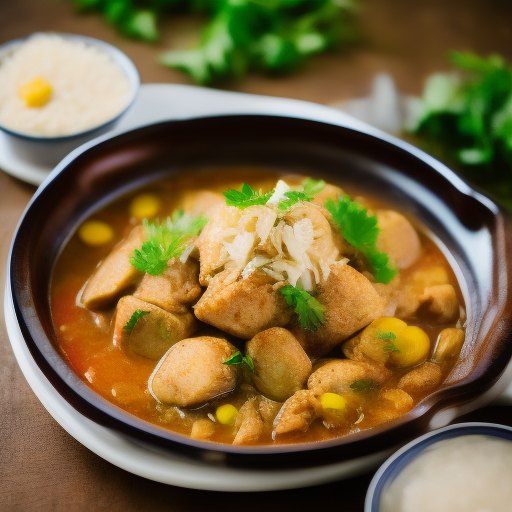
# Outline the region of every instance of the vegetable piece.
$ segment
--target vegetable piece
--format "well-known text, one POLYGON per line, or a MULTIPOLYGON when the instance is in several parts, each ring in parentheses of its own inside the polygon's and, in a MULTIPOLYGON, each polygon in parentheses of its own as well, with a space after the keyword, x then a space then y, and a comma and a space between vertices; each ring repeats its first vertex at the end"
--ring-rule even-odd
POLYGON ((345 398, 338 394, 334 393, 327 392, 322 394, 320 398, 320 401, 323 409, 332 410, 339 412, 344 411, 347 406, 347 402, 345 398))
POLYGON ((226 404, 219 406, 216 410, 216 418, 218 422, 224 425, 231 426, 235 424, 238 413, 238 410, 231 404, 226 404))
POLYGON ((41 77, 37 77, 19 87, 18 93, 19 97, 24 101, 27 107, 31 108, 38 107, 42 107, 48 103, 52 94, 52 88, 51 84, 41 77))
POLYGON ((78 230, 78 237, 86 244, 95 247, 101 246, 111 242, 114 236, 114 230, 110 225, 102 221, 94 220, 90 220, 83 223, 78 230))
POLYGON ((299 321, 302 327, 311 331, 316 331, 320 325, 324 324, 325 318, 324 312, 326 308, 315 298, 303 289, 302 285, 298 282, 296 287, 289 285, 283 287, 279 290, 283 294, 288 305, 292 306, 295 312, 299 316, 299 321))
POLYGON ((254 364, 252 359, 249 355, 243 356, 240 351, 237 351, 225 361, 224 360, 223 364, 228 365, 232 365, 245 364, 251 372, 254 372, 254 364))
POLYGON ((161 200, 153 194, 140 194, 134 198, 130 204, 130 214, 135 217, 142 219, 152 218, 156 216, 158 212, 161 208, 162 204, 161 200))
POLYGON ((325 204, 325 208, 331 213, 345 240, 359 250, 367 259, 377 282, 387 284, 396 276, 397 271, 389 266, 389 257, 385 254, 380 252, 376 246, 377 238, 380 230, 377 226, 378 218, 374 215, 368 215, 368 211, 359 203, 350 199, 347 194, 339 199, 337 203, 330 198, 325 204))
POLYGON ((396 349, 390 353, 390 363, 395 366, 404 367, 414 366, 421 363, 427 359, 430 351, 430 340, 427 334, 421 328, 414 326, 408 326, 397 334, 396 340, 393 343, 396 349))
POLYGON ((303 201, 312 202, 315 195, 322 191, 325 186, 325 181, 321 180, 315 180, 308 177, 302 183, 303 191, 288 191, 283 194, 288 199, 282 199, 278 205, 279 209, 283 211, 288 209, 298 202, 303 201))
POLYGON ((350 388, 355 391, 359 392, 363 392, 372 390, 378 387, 378 383, 372 379, 367 378, 365 379, 361 379, 354 382, 350 385, 350 388))
POLYGON ((321 192, 325 187, 326 184, 324 180, 316 180, 309 177, 303 181, 303 190, 306 195, 310 196, 314 196, 321 192))
POLYGON ((174 257, 179 257, 183 252, 189 240, 193 237, 198 235, 207 222, 206 218, 199 216, 194 218, 184 214, 181 210, 173 213, 172 219, 168 217, 165 223, 161 224, 157 222, 151 224, 145 219, 143 223, 148 240, 143 243, 140 250, 136 249, 132 254, 130 258, 130 263, 139 270, 154 276, 162 274, 166 270, 168 260, 174 257))
POLYGON ((125 324, 123 328, 123 329, 126 333, 130 333, 133 329, 138 320, 151 312, 147 311, 138 309, 133 312, 133 313, 130 318, 125 324))
POLYGON ((260 191, 253 190, 249 185, 244 183, 240 192, 234 189, 229 189, 223 193, 226 199, 226 205, 230 206, 234 206, 242 210, 250 206, 257 205, 265 205, 272 195, 273 191, 264 194, 260 191))

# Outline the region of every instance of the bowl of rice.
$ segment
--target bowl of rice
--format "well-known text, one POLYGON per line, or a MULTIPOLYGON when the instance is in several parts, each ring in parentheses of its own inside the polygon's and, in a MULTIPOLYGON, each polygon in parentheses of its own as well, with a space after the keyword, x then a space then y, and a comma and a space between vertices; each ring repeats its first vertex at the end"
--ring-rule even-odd
POLYGON ((53 166, 72 150, 86 142, 112 129, 136 98, 140 83, 138 71, 132 61, 118 49, 100 40, 80 35, 56 33, 36 33, 26 38, 14 40, 0 45, 0 130, 5 134, 12 151, 24 161, 53 166))

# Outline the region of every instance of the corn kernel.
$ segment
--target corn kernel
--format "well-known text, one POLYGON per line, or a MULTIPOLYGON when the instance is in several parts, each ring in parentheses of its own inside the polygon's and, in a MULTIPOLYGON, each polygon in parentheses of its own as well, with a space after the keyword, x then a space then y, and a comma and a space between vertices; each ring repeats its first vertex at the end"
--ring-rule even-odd
POLYGON ((131 215, 140 219, 151 218, 156 216, 162 205, 161 200, 156 196, 152 194, 141 194, 133 199, 130 205, 130 211, 131 215))
POLYGON ((78 236, 85 244, 96 247, 103 245, 111 241, 114 236, 114 231, 110 225, 104 222, 95 220, 91 220, 83 223, 78 230, 78 236))
POLYGON ((216 417, 218 422, 224 425, 228 425, 229 426, 234 425, 237 417, 238 411, 233 405, 229 404, 225 404, 218 407, 216 411, 216 417))
POLYGON ((326 409, 340 411, 346 409, 346 399, 340 395, 333 393, 327 392, 322 394, 320 399, 323 409, 326 409))
POLYGON ((26 103, 27 107, 33 108, 34 107, 42 107, 49 102, 52 92, 52 87, 47 81, 40 77, 37 77, 21 86, 18 91, 19 97, 26 103))
POLYGON ((407 367, 419 364, 426 360, 430 351, 430 339, 426 332, 420 328, 415 326, 409 326, 397 334, 396 340, 391 341, 398 351, 390 352, 390 362, 394 365, 400 367, 407 367))

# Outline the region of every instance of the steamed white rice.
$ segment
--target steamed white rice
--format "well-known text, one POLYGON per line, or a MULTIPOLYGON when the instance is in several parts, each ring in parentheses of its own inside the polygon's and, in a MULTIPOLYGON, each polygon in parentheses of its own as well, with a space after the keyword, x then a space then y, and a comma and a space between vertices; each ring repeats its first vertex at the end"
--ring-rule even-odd
POLYGON ((50 137, 70 135, 82 132, 100 125, 115 117, 126 107, 131 95, 129 81, 122 69, 102 50, 79 41, 68 40, 54 34, 36 34, 23 43, 8 57, 0 63, 0 125, 8 129, 28 135, 50 137), (50 100, 45 106, 30 108, 18 95, 19 88, 39 76, 51 84, 53 92, 50 100))

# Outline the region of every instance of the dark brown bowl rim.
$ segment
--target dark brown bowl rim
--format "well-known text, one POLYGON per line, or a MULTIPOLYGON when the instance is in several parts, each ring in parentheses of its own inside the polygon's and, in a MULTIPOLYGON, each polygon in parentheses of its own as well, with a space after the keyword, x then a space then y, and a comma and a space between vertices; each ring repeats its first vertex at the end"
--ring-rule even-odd
MULTIPOLYGON (((505 233, 510 232, 511 218, 490 200, 476 191, 445 166, 409 144, 390 137, 381 138, 363 131, 316 121, 267 115, 229 115, 159 123, 85 145, 64 160, 38 191, 24 213, 13 240, 9 261, 10 290, 15 313, 24 339, 36 363, 57 391, 80 413, 102 425, 113 428, 125 435, 153 446, 180 452, 187 456, 208 459, 212 451, 226 454, 228 463, 236 465, 275 465, 315 464, 342 458, 353 458, 378 451, 397 444, 426 431, 429 421, 437 411, 474 400, 492 387, 503 373, 512 356, 512 344, 505 342, 511 338, 512 294, 510 288, 512 242, 505 240, 505 233), (493 352, 483 357, 484 363, 477 365, 466 379, 431 394, 406 415, 382 426, 331 440, 312 443, 254 447, 239 447, 191 439, 138 419, 97 395, 67 366, 52 344, 51 333, 43 324, 37 289, 49 285, 31 270, 31 264, 23 258, 37 242, 37 235, 44 236, 44 225, 35 233, 34 222, 41 222, 42 206, 47 196, 70 181, 73 172, 75 180, 80 180, 79 166, 93 155, 100 161, 102 152, 106 154, 123 146, 136 145, 136 141, 157 138, 164 132, 226 130, 235 135, 243 127, 255 134, 257 129, 266 128, 276 136, 288 130, 300 137, 303 132, 329 138, 329 143, 338 138, 350 137, 361 147, 372 148, 375 154, 388 153, 397 159, 416 163, 439 184, 451 188, 450 193, 455 194, 453 209, 461 202, 485 216, 494 236, 491 241, 495 246, 492 292, 495 315, 488 331, 494 333, 493 352)), ((59 232, 56 245, 63 246, 71 232, 59 232)), ((96 201, 94 209, 113 199, 111 193, 96 201)), ((92 206, 81 212, 81 218, 90 215, 92 206)), ((117 197, 127 190, 126 184, 116 192, 117 197)), ((51 218, 52 212, 44 212, 51 218)), ((132 179, 131 188, 136 188, 132 179)))

